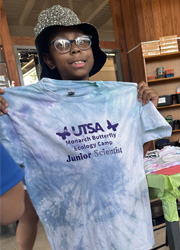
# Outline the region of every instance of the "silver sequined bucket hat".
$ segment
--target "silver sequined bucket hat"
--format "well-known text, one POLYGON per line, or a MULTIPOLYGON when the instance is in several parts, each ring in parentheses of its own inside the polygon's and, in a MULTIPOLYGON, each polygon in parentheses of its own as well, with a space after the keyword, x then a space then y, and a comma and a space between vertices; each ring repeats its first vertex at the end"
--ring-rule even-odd
POLYGON ((60 5, 56 5, 48 9, 42 11, 39 15, 37 24, 34 29, 36 40, 35 38, 35 43, 39 56, 42 69, 40 78, 46 77, 56 79, 61 79, 59 74, 56 69, 52 70, 46 65, 43 59, 43 53, 47 48, 47 44, 46 39, 47 41, 48 32, 51 32, 52 28, 58 26, 63 26, 78 27, 83 32, 87 35, 92 35, 92 45, 91 45, 93 53, 94 59, 94 64, 92 69, 89 75, 91 76, 97 73, 103 66, 106 60, 106 54, 100 49, 99 44, 99 38, 97 30, 93 25, 86 23, 82 23, 74 12, 67 8, 61 7, 60 5))

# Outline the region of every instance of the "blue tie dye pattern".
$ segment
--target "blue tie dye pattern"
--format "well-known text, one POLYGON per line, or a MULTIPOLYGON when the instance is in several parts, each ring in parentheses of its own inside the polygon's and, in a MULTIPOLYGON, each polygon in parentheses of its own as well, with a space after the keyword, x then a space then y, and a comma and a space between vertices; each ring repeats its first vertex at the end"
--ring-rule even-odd
POLYGON ((6 90, 4 95, 10 106, 8 114, 0 117, 0 136, 2 142, 17 162, 25 166, 25 175, 28 191, 45 229, 52 249, 57 250, 145 250, 152 248, 153 243, 153 236, 146 179, 143 167, 143 143, 161 137, 170 136, 171 128, 151 103, 143 107, 137 100, 137 84, 133 83, 107 82, 85 82, 59 81, 44 79, 36 84, 25 87, 18 87, 6 90), (74 89, 75 95, 68 95, 68 89, 74 89))

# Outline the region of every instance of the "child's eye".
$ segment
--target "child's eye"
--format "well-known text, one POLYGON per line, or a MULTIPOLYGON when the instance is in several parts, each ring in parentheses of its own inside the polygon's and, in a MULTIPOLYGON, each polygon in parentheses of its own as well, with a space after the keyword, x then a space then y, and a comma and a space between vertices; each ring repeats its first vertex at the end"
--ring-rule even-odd
POLYGON ((84 39, 80 39, 79 42, 79 44, 82 44, 86 42, 86 40, 84 39))
POLYGON ((55 45, 58 49, 65 48, 69 47, 69 41, 61 39, 57 39, 59 40, 56 40, 55 45))
POLYGON ((88 38, 85 37, 77 39, 76 43, 79 45, 85 45, 85 46, 90 44, 90 39, 87 37, 88 38))

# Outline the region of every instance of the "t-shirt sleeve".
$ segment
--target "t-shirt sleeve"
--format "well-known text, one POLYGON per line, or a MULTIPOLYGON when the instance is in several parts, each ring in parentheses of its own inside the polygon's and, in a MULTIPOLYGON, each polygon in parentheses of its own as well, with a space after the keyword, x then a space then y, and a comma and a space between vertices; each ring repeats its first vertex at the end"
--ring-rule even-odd
POLYGON ((23 178, 24 176, 24 171, 17 165, 13 159, 1 143, 0 144, 0 168, 1 174, 0 191, 0 195, 2 195, 19 183, 23 178))
POLYGON ((6 115, 0 116, 0 141, 8 151, 9 153, 13 158, 15 162, 19 165, 23 165, 23 156, 21 144, 20 140, 13 123, 9 115, 8 114, 4 114, 6 115))
POLYGON ((170 137, 172 132, 172 128, 162 115, 159 112, 152 103, 153 102, 149 102, 149 103, 141 107, 141 114, 142 134, 142 142, 143 144, 149 141, 155 140, 160 138, 169 137, 170 137))

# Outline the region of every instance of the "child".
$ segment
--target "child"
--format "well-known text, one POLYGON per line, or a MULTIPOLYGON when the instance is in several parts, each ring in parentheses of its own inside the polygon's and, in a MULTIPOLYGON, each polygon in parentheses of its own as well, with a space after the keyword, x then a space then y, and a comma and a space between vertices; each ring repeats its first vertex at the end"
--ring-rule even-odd
MULTIPOLYGON (((143 146, 150 141, 161 137, 170 136, 171 132, 171 127, 159 113, 151 102, 144 106, 137 100, 137 83, 105 82, 88 82, 89 77, 99 71, 105 63, 106 57, 99 47, 99 40, 96 28, 90 24, 80 22, 76 15, 69 9, 56 5, 40 14, 35 30, 36 38, 36 45, 39 55, 42 68, 41 80, 36 84, 25 87, 18 87, 11 89, 7 89, 4 95, 10 106, 8 113, 0 118, 1 134, 1 140, 12 153, 18 163, 25 165, 25 177, 28 191, 34 206, 45 229, 52 249, 73 250, 71 249, 108 250, 116 249, 121 250, 146 250, 152 248, 153 242, 153 234, 147 184, 143 166, 143 146)), ((151 99, 157 104, 157 95, 147 87, 143 86, 140 90, 140 99, 144 98, 146 103, 151 99)))
POLYGON ((21 216, 24 210, 24 192, 22 182, 23 176, 24 178, 24 173, 21 169, 14 161, 7 151, 5 149, 1 143, 0 144, 0 172, 1 174, 0 181, 0 225, 2 225, 9 224, 19 219, 21 216))

